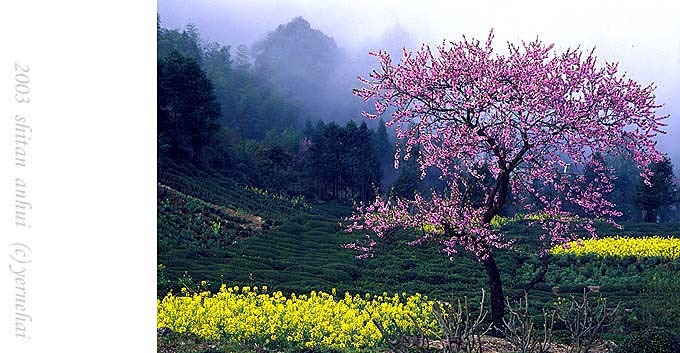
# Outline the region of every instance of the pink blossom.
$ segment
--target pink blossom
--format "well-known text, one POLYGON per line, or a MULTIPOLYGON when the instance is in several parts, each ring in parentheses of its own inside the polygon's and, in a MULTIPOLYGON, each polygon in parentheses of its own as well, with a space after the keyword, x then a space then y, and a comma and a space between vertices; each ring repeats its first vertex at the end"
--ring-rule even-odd
MULTIPOLYGON (((545 248, 576 239, 576 230, 583 229, 591 236, 596 236, 592 219, 601 219, 616 225, 614 218, 621 214, 605 196, 612 190, 613 170, 597 161, 595 154, 627 156, 637 163, 642 177, 647 183, 651 174, 646 164, 663 159, 653 138, 663 131, 665 116, 657 116, 653 85, 642 86, 619 72, 617 63, 596 64, 594 53, 571 49, 558 53, 538 39, 520 45, 509 43, 507 55, 492 53, 493 31, 485 43, 465 38, 459 42, 444 42, 434 50, 424 45, 415 53, 404 51, 400 63, 393 64, 387 52, 371 53, 379 59, 380 69, 361 79, 363 87, 355 91, 356 96, 374 103, 375 113, 364 112, 365 118, 376 119, 391 111, 387 124, 395 128, 396 135, 403 143, 404 159, 410 158, 414 146, 420 150, 417 160, 423 176, 430 167, 442 172, 450 190, 447 194, 416 195, 411 199, 378 196, 373 202, 359 205, 349 220, 348 232, 361 231, 367 235, 367 241, 352 248, 369 254, 375 244, 374 237, 383 237, 396 228, 418 230, 419 237, 414 243, 435 239, 449 256, 464 248, 483 260, 495 248, 509 248, 511 243, 500 230, 490 228, 490 221, 507 201, 525 209, 527 218, 540 214, 540 219, 530 223, 542 230, 545 248), (481 206, 473 207, 466 190, 475 187, 486 194, 481 206), (596 177, 589 181, 578 173, 588 167, 596 177), (568 203, 580 209, 578 214, 565 208, 568 203), (482 166, 488 169, 490 176, 479 173, 482 166)), ((398 166, 400 152, 396 153, 394 164, 398 166)))

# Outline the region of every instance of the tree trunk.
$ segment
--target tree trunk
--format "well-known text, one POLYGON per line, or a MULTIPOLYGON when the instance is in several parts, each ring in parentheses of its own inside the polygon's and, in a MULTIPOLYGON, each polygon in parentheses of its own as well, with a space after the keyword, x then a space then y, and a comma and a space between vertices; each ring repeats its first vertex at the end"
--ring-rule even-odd
POLYGON ((493 324, 491 334, 495 337, 501 337, 502 335, 503 320, 505 304, 501 278, 495 261, 492 254, 489 254, 487 258, 482 261, 486 269, 490 291, 491 313, 492 322, 493 324))

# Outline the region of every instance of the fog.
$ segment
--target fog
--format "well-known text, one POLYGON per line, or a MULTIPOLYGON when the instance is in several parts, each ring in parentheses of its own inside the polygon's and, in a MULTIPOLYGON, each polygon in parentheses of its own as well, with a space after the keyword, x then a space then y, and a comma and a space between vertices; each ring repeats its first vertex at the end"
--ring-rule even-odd
POLYGON ((301 16, 314 28, 333 38, 348 60, 336 68, 334 75, 347 75, 341 79, 351 81, 375 61, 366 54, 368 50, 387 49, 393 52, 404 46, 411 49, 422 43, 437 45, 444 39, 458 41, 462 35, 485 39, 490 29, 494 28, 496 48, 502 52, 507 41, 533 40, 538 35, 543 41, 555 43, 557 51, 578 46, 588 50, 594 46, 599 63, 618 61, 620 70, 627 72, 627 76, 644 85, 653 82, 656 86, 657 103, 665 105, 658 111, 659 115, 671 115, 666 121, 668 134, 659 137, 659 148, 672 156, 676 170, 680 170, 680 103, 676 97, 680 96, 680 26, 674 17, 679 13, 672 2, 634 2, 622 4, 616 1, 577 1, 561 2, 547 6, 544 1, 512 2, 497 1, 455 2, 420 1, 399 3, 392 1, 305 1, 299 0, 273 1, 159 0, 158 11, 164 28, 181 28, 189 22, 197 26, 203 38, 236 48, 240 44, 252 45, 282 24, 290 22, 294 17, 301 16))

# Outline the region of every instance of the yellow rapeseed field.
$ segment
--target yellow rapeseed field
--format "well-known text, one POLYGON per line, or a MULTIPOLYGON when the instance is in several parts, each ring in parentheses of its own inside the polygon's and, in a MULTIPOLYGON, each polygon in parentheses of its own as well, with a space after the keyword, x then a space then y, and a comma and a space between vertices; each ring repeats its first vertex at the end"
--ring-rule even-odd
POLYGON ((579 242, 573 241, 564 245, 560 245, 556 246, 551 249, 551 254, 573 254, 580 256, 590 254, 601 256, 624 257, 628 256, 641 258, 644 257, 656 257, 672 259, 677 259, 680 255, 680 238, 654 236, 650 237, 640 237, 634 238, 617 236, 597 239, 580 240, 580 247, 579 242))
POLYGON ((286 297, 281 292, 267 293, 267 287, 230 287, 223 285, 217 294, 206 292, 191 294, 184 292, 180 295, 169 294, 157 303, 157 327, 166 327, 176 332, 188 332, 207 339, 223 339, 245 343, 257 343, 267 345, 294 345, 310 347, 324 347, 340 349, 362 349, 374 347, 382 341, 381 333, 370 319, 381 321, 388 332, 395 330, 392 318, 401 330, 416 333, 416 327, 409 314, 418 321, 418 325, 427 333, 435 328, 435 319, 431 310, 433 302, 418 293, 412 296, 400 295, 354 295, 346 294, 339 298, 334 290, 330 293, 312 291, 311 294, 286 297))

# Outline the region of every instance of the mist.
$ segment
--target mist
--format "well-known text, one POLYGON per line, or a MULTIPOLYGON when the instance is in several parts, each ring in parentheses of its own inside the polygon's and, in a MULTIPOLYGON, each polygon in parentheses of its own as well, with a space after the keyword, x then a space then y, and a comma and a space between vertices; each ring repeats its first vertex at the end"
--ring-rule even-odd
POLYGON ((207 0, 188 1, 160 0, 157 8, 164 28, 182 28, 188 23, 194 23, 204 39, 231 46, 232 54, 240 43, 251 47, 281 25, 300 17, 332 40, 337 48, 335 61, 324 79, 327 84, 315 86, 315 113, 308 118, 341 121, 362 119, 359 112, 363 102, 351 95, 351 89, 360 85, 355 76, 366 76, 376 64, 375 58, 367 55, 369 50, 385 50, 398 55, 402 47, 413 50, 422 43, 437 46, 443 39, 457 41, 462 35, 483 39, 494 29, 496 50, 502 52, 507 41, 516 43, 538 37, 554 44, 557 51, 579 46, 586 51, 594 47, 599 63, 619 61, 619 67, 631 78, 644 85, 655 83, 657 104, 664 104, 658 111, 658 115, 668 115, 666 133, 658 138, 660 150, 671 155, 676 170, 680 170, 680 122, 680 103, 675 99, 680 93, 680 29, 672 17, 672 4, 659 2, 627 4, 577 1, 547 6, 540 2, 526 2, 523 6, 491 1, 443 5, 433 1, 400 4, 381 0, 367 3, 356 1, 233 1, 223 2, 207 0), (332 100, 336 103, 332 108, 327 104, 332 100))

